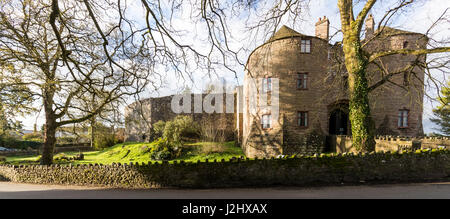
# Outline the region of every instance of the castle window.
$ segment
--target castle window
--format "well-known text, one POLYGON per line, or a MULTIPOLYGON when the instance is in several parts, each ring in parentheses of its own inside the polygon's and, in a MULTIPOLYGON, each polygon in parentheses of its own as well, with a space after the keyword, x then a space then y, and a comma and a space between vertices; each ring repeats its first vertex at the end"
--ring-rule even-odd
POLYGON ((308 76, 307 78, 308 74, 306 73, 301 73, 297 74, 297 89, 305 89, 309 88, 307 86, 308 76))
POLYGON ((268 93, 266 92, 272 91, 272 81, 270 77, 268 78, 263 78, 262 87, 262 92, 264 93, 268 93))
POLYGON ((406 49, 408 47, 408 43, 409 42, 405 41, 404 40, 402 49, 406 49))
POLYGON ((398 120, 398 127, 401 128, 407 128, 408 126, 408 122, 409 110, 405 109, 401 109, 400 111, 399 109, 398 120))
POLYGON ((303 127, 307 127, 308 125, 308 112, 300 112, 302 111, 298 112, 298 126, 303 127))
POLYGON ((263 115, 262 117, 261 124, 263 129, 267 129, 271 128, 271 122, 272 118, 270 114, 266 114, 268 115, 263 115))
POLYGON ((310 53, 311 51, 311 40, 301 40, 301 53, 310 53))

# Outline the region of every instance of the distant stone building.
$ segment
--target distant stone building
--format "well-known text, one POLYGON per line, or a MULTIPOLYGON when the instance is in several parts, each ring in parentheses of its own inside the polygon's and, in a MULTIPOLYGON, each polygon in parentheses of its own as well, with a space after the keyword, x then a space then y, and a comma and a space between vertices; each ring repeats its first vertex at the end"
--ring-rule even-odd
MULTIPOLYGON (((315 36, 310 36, 299 33, 285 26, 281 27, 270 39, 251 53, 247 63, 243 86, 236 89, 235 109, 243 108, 241 112, 221 117, 216 124, 220 125, 227 121, 224 128, 234 135, 248 157, 269 157, 300 153, 310 154, 326 151, 326 136, 335 135, 351 135, 349 116, 349 102, 347 90, 347 75, 343 61, 342 45, 329 43, 329 20, 325 17, 316 22, 315 36), (278 115, 274 115, 270 108, 260 106, 258 101, 262 96, 267 98, 268 106, 273 102, 279 101, 278 115), (277 96, 273 91, 274 87, 279 88, 277 96), (256 87, 256 94, 250 92, 256 87), (257 107, 251 108, 252 103, 257 107), (256 99, 252 99, 253 94, 256 99)), ((414 74, 403 73, 404 68, 410 63, 425 59, 425 56, 403 55, 396 55, 383 58, 377 63, 390 72, 400 72, 390 77, 388 82, 374 89, 370 95, 371 112, 377 134, 382 135, 416 136, 423 135, 422 121, 424 88, 424 70, 416 67, 408 70, 414 74), (403 89, 400 85, 407 85, 408 89, 403 89)), ((375 30, 373 18, 371 14, 366 21, 366 37, 364 50, 369 51, 382 51, 394 49, 411 49, 426 48, 428 41, 426 35, 385 27, 375 30)), ((151 125, 159 119, 167 120, 176 116, 170 112, 170 100, 165 97, 145 100, 142 108, 131 104, 126 114, 128 118, 136 117, 139 111, 148 119, 147 128, 138 123, 128 124, 126 129, 130 140, 143 140, 139 133, 146 133, 151 125)), ((369 81, 373 85, 382 80, 383 73, 378 71, 375 65, 371 64, 368 69, 371 77, 369 81)), ((197 116, 199 121, 203 116, 200 112, 197 116)))
MULTIPOLYGON (((204 129, 209 128, 211 132, 216 132, 217 137, 230 141, 235 139, 235 113, 208 113, 196 113, 194 107, 194 100, 198 98, 203 100, 206 94, 191 94, 191 113, 176 113, 172 111, 171 104, 174 95, 156 98, 151 98, 135 102, 126 107, 125 112, 125 141, 132 141, 143 142, 152 140, 152 130, 153 124, 159 121, 168 121, 173 119, 178 115, 191 116, 195 122, 199 124, 200 128, 204 129)), ((226 94, 222 96, 225 100, 226 94)))

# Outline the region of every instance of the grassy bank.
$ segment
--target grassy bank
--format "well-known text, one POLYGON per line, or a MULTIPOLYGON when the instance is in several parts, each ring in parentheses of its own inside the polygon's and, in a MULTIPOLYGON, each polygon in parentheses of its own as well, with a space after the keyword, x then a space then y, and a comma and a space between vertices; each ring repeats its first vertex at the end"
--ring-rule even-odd
MULTIPOLYGON (((68 163, 77 164, 92 164, 96 163, 100 164, 123 163, 138 162, 140 163, 154 161, 150 159, 150 151, 154 144, 155 143, 122 143, 100 151, 84 152, 84 159, 82 160, 69 161, 65 160, 59 160, 55 163, 70 164, 68 163)), ((229 159, 233 157, 237 157, 244 156, 241 148, 234 145, 234 142, 219 143, 215 142, 199 142, 197 143, 188 143, 183 146, 183 152, 180 158, 169 161, 170 162, 182 160, 186 162, 191 162, 210 160, 214 160, 229 159)), ((37 164, 39 157, 37 156, 14 156, 6 158, 6 163, 19 165, 22 164, 37 164)), ((73 157, 79 154, 78 152, 67 152, 63 153, 55 154, 55 158, 68 157, 73 157)))

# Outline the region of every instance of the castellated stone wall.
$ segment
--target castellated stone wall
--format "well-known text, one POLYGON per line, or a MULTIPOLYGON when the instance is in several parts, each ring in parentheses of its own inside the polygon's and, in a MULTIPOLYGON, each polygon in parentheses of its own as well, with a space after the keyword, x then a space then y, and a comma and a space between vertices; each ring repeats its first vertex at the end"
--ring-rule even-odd
MULTIPOLYGON (((199 124, 203 128, 207 126, 218 130, 218 132, 223 133, 223 139, 227 141, 234 140, 236 131, 235 114, 234 100, 236 95, 232 94, 223 94, 223 113, 219 113, 215 112, 211 113, 207 113, 203 109, 199 110, 194 108, 194 100, 205 100, 206 94, 191 94, 191 108, 190 113, 177 113, 173 111, 171 105, 174 95, 156 98, 151 98, 135 102, 129 105, 125 110, 125 140, 128 141, 142 142, 151 141, 152 131, 152 125, 159 121, 168 121, 173 119, 178 115, 191 116, 195 122, 199 124), (232 113, 226 113, 226 105, 227 97, 230 101, 233 100, 232 109, 232 113)), ((179 104, 183 104, 181 100, 179 104)), ((211 103, 214 107, 214 102, 211 103)))

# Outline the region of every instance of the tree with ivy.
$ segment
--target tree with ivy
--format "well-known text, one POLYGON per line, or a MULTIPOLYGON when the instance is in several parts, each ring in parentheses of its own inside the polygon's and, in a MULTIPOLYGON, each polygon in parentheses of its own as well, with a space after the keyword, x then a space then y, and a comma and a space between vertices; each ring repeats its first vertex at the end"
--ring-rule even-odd
MULTIPOLYGON (((308 7, 309 0, 278 0, 268 1, 246 0, 221 1, 217 0, 144 0, 136 1, 144 14, 136 14, 126 1, 116 0, 83 0, 19 1, 8 0, 0 2, 0 62, 8 63, 11 68, 4 78, 16 76, 23 81, 12 82, 8 85, 23 86, 30 88, 32 95, 42 102, 46 118, 42 164, 50 164, 52 160, 56 127, 88 121, 103 111, 108 104, 128 96, 138 95, 148 85, 155 89, 158 85, 157 80, 165 71, 173 71, 183 78, 191 78, 198 71, 205 70, 210 74, 226 69, 237 74, 233 64, 245 69, 242 51, 248 51, 248 46, 255 37, 249 37, 244 46, 237 48, 232 44, 234 18, 239 17, 246 25, 247 33, 253 36, 268 36, 273 34, 285 19, 299 23, 308 7), (198 36, 203 39, 200 49, 186 42, 185 34, 196 30, 180 31, 173 18, 182 14, 189 14, 194 25, 204 25, 206 32, 198 36), (93 108, 80 108, 82 102, 96 93, 93 108), (256 19, 256 23, 247 23, 247 21, 256 19)), ((427 49, 400 49, 370 52, 364 48, 368 45, 364 37, 363 24, 373 7, 388 2, 379 0, 356 1, 350 0, 338 0, 336 6, 339 11, 343 38, 341 43, 344 55, 345 67, 348 73, 348 91, 350 99, 350 116, 354 146, 362 151, 373 151, 375 143, 373 122, 370 117, 369 94, 382 84, 391 83, 394 76, 404 73, 408 76, 415 77, 411 72, 417 67, 429 70, 437 61, 412 63, 400 71, 386 72, 383 66, 377 64, 381 58, 389 58, 396 55, 414 55, 423 57, 429 54, 445 54, 449 52, 448 42, 433 40, 428 31, 424 33, 434 45, 429 44, 427 49), (380 81, 369 83, 369 65, 379 66, 382 77, 380 81)), ((392 2, 378 25, 378 29, 387 25, 407 8, 420 1, 412 0, 400 0, 392 2)), ((443 14, 429 29, 448 23, 447 9, 443 14)), ((434 66, 445 70, 448 56, 442 65, 434 66)), ((434 78, 430 72, 427 78, 434 78)), ((373 39, 379 35, 374 33, 373 39)))
MULTIPOLYGON (((353 0, 337 0, 337 7, 342 27, 330 36, 335 36, 340 33, 343 37, 334 45, 339 45, 343 52, 347 84, 347 91, 349 95, 349 119, 351 123, 351 129, 353 145, 359 151, 366 152, 375 151, 375 126, 371 116, 371 108, 369 104, 369 95, 378 88, 385 84, 391 84, 407 91, 415 89, 409 83, 399 84, 393 79, 402 74, 407 79, 418 79, 423 85, 428 83, 421 79, 416 72, 426 72, 425 78, 432 87, 439 89, 440 81, 435 78, 439 73, 448 74, 448 55, 450 51, 448 38, 442 40, 433 38, 432 30, 448 25, 449 12, 448 8, 437 18, 423 35, 422 39, 427 41, 426 48, 394 48, 386 50, 370 50, 371 42, 397 36, 398 32, 386 27, 408 12, 413 12, 425 1, 415 0, 383 1, 379 0, 357 1, 353 0), (378 30, 369 37, 364 25, 375 6, 381 6, 385 8, 380 20, 376 26, 378 30), (402 69, 389 70, 384 66, 383 61, 399 55, 407 55, 416 57, 415 61, 406 64, 402 69), (426 59, 429 54, 434 54, 434 58, 426 59)), ((256 1, 252 0, 240 1, 245 4, 230 5, 212 0, 202 0, 202 7, 205 11, 204 15, 206 20, 215 21, 225 27, 227 22, 221 23, 226 17, 224 10, 229 5, 229 10, 238 11, 245 7, 245 15, 249 18, 256 18, 256 22, 248 24, 248 33, 255 33, 255 37, 262 32, 267 36, 273 35, 280 25, 287 21, 294 25, 303 21, 303 15, 311 2, 307 0, 267 1, 256 1)), ((228 31, 222 31, 224 36, 228 31)))
POLYGON ((433 113, 434 117, 430 120, 439 126, 441 127, 437 130, 441 132, 441 133, 445 135, 450 136, 450 82, 448 82, 446 87, 442 88, 441 93, 442 95, 439 96, 440 104, 436 109, 433 109, 433 113))
MULTIPOLYGON (((432 24, 423 35, 426 42, 426 48, 397 48, 385 50, 379 49, 370 49, 371 42, 389 37, 394 37, 398 32, 385 28, 407 13, 416 11, 424 1, 418 0, 402 0, 394 1, 372 0, 363 1, 347 0, 338 0, 334 3, 339 15, 342 27, 331 37, 341 32, 342 38, 336 45, 340 46, 343 52, 349 101, 349 116, 354 147, 361 152, 375 151, 375 124, 371 117, 371 109, 369 103, 369 95, 385 84, 391 84, 407 91, 414 89, 409 83, 399 84, 393 79, 402 74, 407 80, 420 78, 416 72, 425 72, 431 84, 440 84, 439 80, 435 80, 437 72, 448 73, 448 54, 450 50, 448 39, 441 40, 432 38, 432 30, 448 25, 449 9, 445 10, 432 24), (399 69, 389 70, 384 65, 383 61, 399 55, 417 56, 416 60, 399 69), (381 18, 377 25, 377 30, 370 37, 363 25, 376 6, 384 7, 381 18), (426 59, 429 54, 438 54, 439 58, 426 59)), ((238 17, 245 23, 247 37, 246 44, 257 41, 261 35, 266 37, 272 36, 281 25, 287 21, 294 25, 303 21, 311 1, 307 0, 275 0, 269 1, 247 0, 222 1, 216 0, 200 0, 186 1, 180 0, 158 1, 140 0, 146 14, 145 20, 149 34, 157 33, 177 47, 195 53, 197 58, 212 57, 213 52, 217 51, 223 56, 218 59, 206 59, 208 69, 214 69, 213 63, 225 64, 226 70, 230 68, 227 64, 233 58, 246 69, 245 60, 240 60, 239 52, 248 50, 245 45, 240 48, 235 48, 230 46, 232 39, 237 39, 232 34, 234 26, 233 18, 238 17), (176 34, 176 29, 171 22, 172 15, 185 10, 189 10, 190 18, 196 22, 204 24, 207 29, 206 36, 208 42, 204 44, 211 47, 208 54, 199 53, 194 47, 181 44, 177 39, 183 39, 176 34), (171 11, 168 17, 165 11, 171 11)), ((421 81, 421 86, 427 83, 421 81)))

